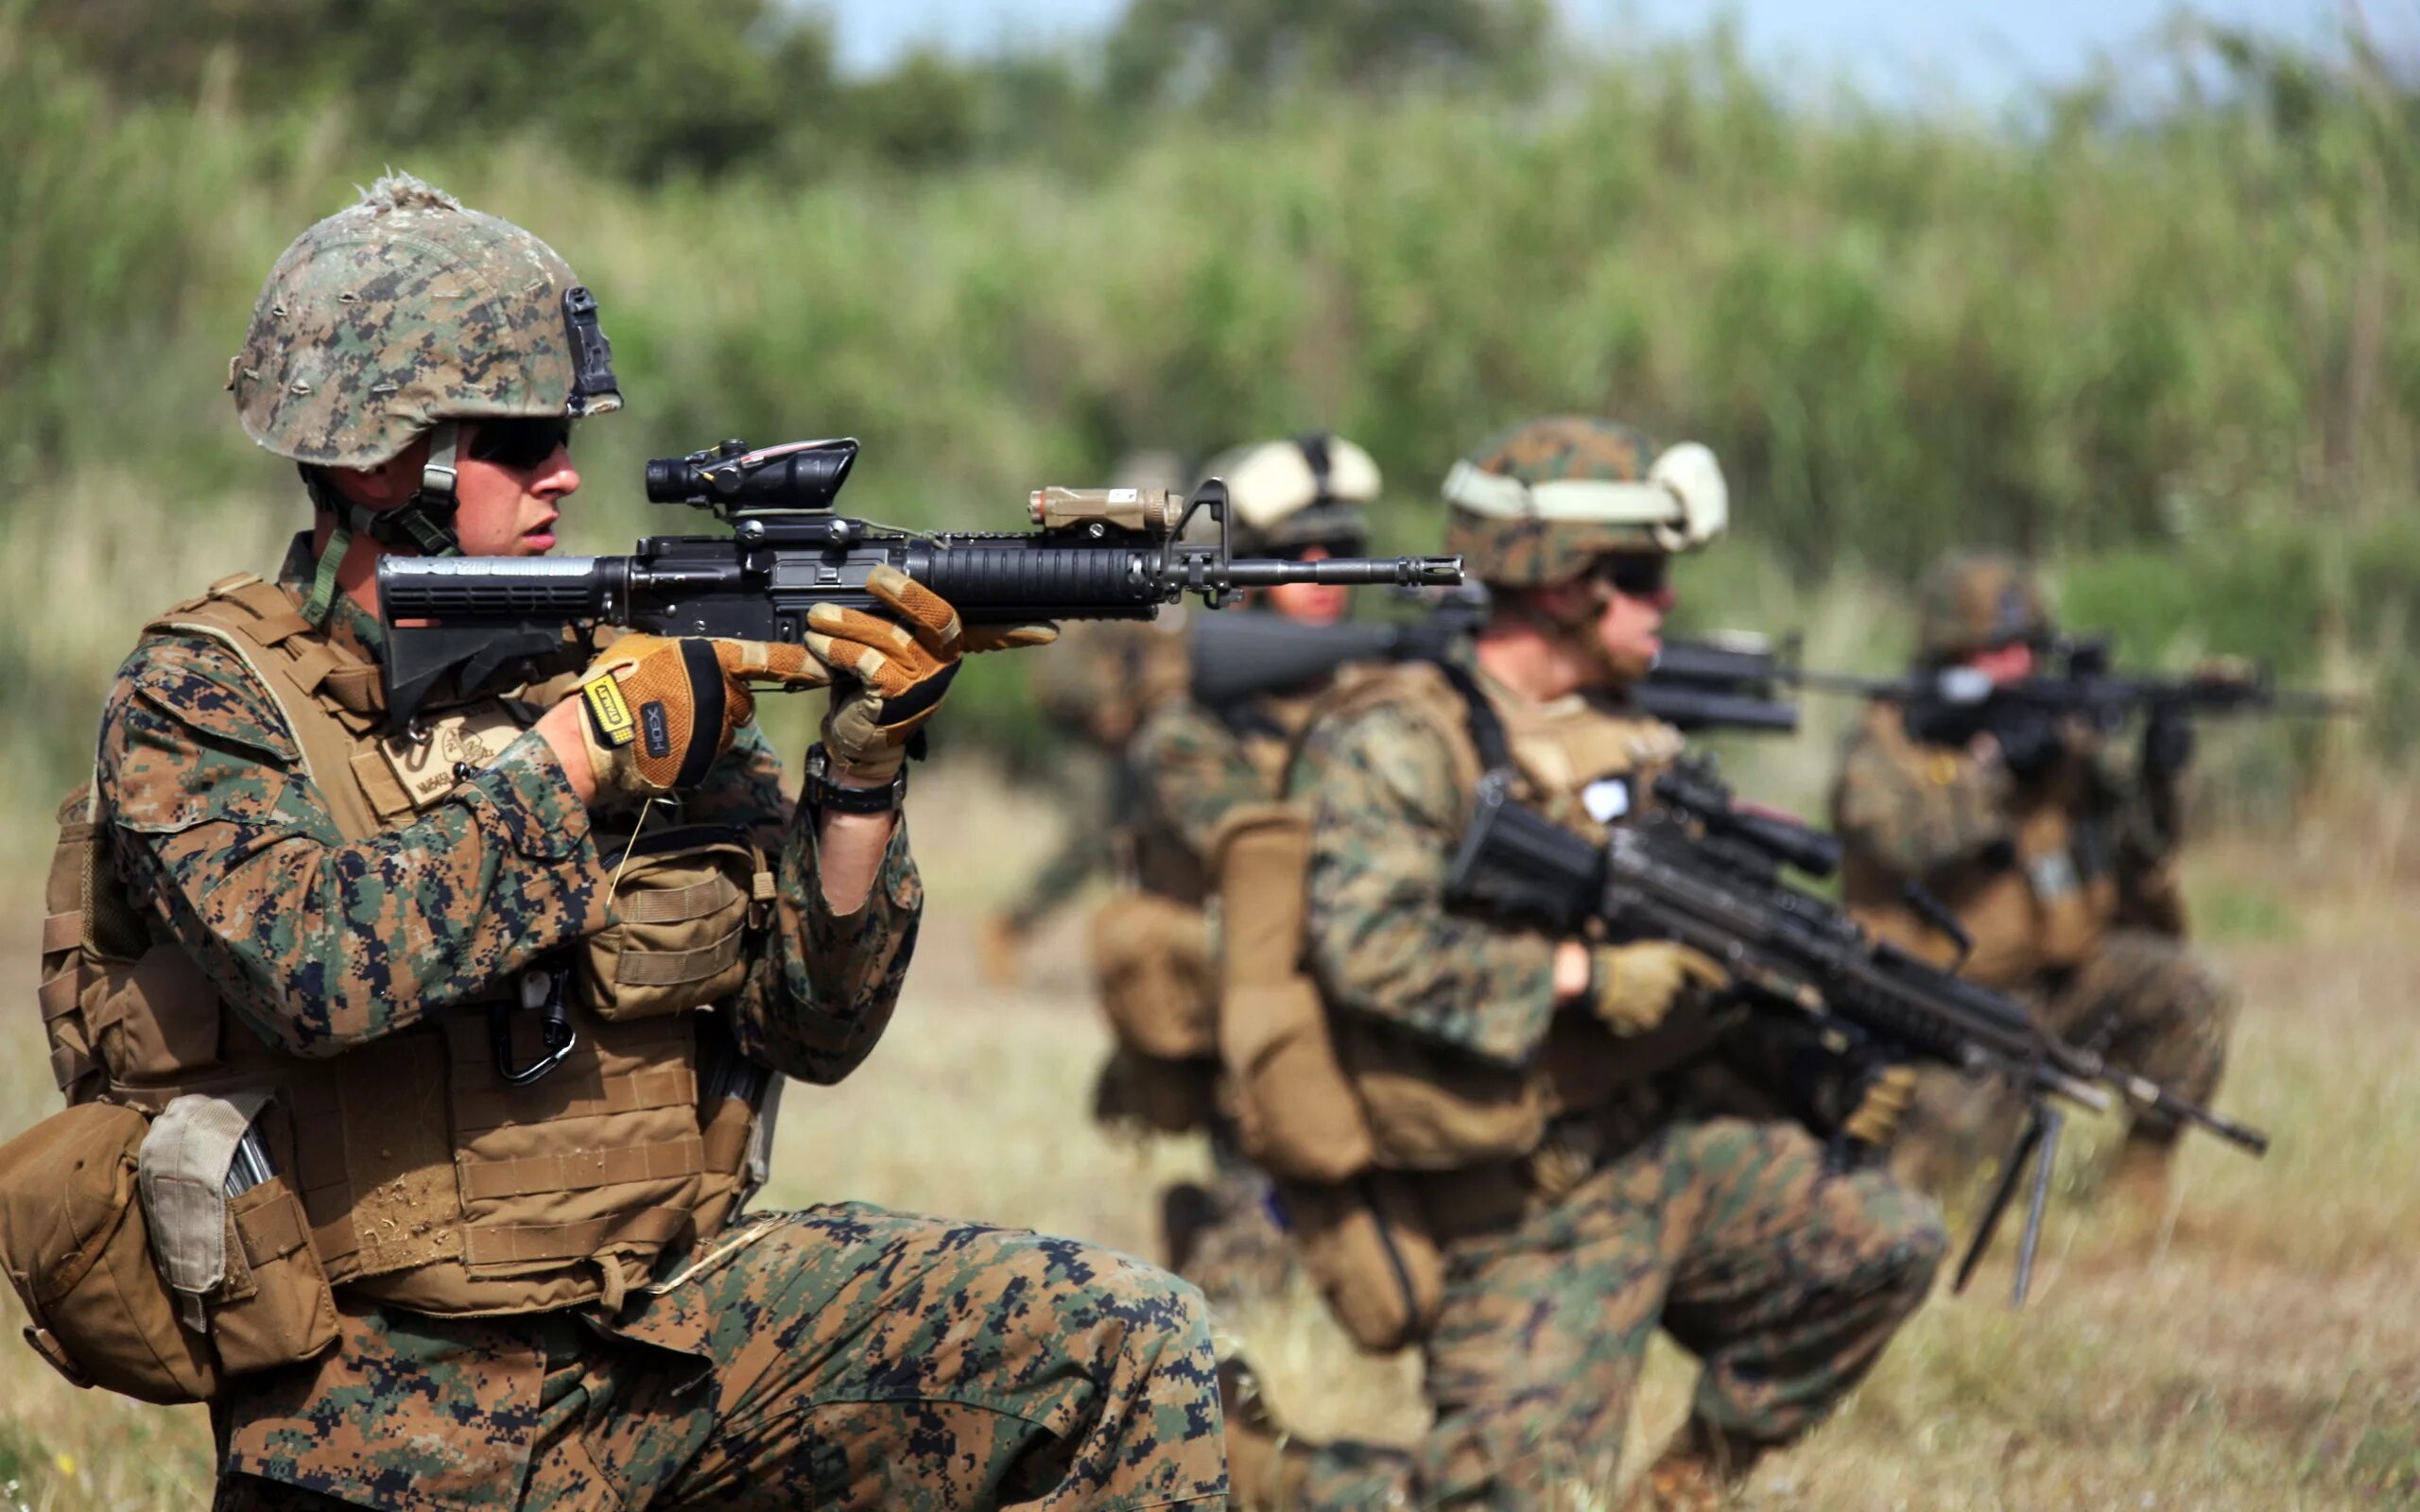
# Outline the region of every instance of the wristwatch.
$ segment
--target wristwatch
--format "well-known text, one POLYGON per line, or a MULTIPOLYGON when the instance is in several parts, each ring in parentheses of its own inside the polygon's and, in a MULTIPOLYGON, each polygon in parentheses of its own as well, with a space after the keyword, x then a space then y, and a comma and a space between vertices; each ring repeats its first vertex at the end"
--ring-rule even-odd
POLYGON ((879 814, 896 811, 903 801, 908 781, 908 766, 904 762, 892 781, 880 788, 846 787, 831 779, 829 755, 821 742, 812 744, 807 751, 803 797, 807 804, 819 810, 854 814, 879 814))

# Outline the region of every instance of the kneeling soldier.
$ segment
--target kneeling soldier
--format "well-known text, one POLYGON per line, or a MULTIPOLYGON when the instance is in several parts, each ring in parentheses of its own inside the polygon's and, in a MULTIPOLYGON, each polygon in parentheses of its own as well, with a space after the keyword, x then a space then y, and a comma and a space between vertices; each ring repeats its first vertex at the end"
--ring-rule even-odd
POLYGON ((1201 1301, 1175 1278, 1078 1243, 848 1204, 736 1217, 763 1173, 782 1078, 834 1083, 866 1057, 892 1014, 923 903, 898 808, 904 741, 933 711, 963 651, 1048 639, 1046 630, 983 637, 904 576, 875 584, 885 613, 816 611, 807 646, 625 638, 576 682, 442 707, 405 736, 385 737, 374 567, 381 554, 542 554, 573 490, 572 423, 620 404, 593 300, 543 242, 398 176, 302 235, 272 269, 230 379, 247 433, 299 467, 318 515, 274 580, 231 576, 150 624, 106 701, 90 804, 72 813, 53 880, 44 1005, 67 1109, 26 1138, 138 1166, 142 1199, 100 1266, 127 1281, 114 1314, 51 1260, 48 1235, 8 1206, 10 1269, 31 1249, 38 1344, 64 1366, 153 1400, 212 1402, 223 1507, 914 1506, 1218 1504, 1225 1492, 1201 1301), (795 809, 752 716, 751 682, 832 685, 820 767, 795 809))
MULTIPOLYGON (((1271 960, 1228 959, 1225 1033, 1247 1148, 1273 1169, 1300 1248, 1341 1320, 1368 1348, 1421 1344, 1435 1426, 1414 1450, 1282 1441, 1246 1374, 1229 1363, 1230 1444, 1240 1505, 1533 1507, 1602 1492, 1617 1464, 1648 1340, 1660 1327, 1703 1362, 1689 1423, 1638 1488, 1635 1505, 1708 1505, 1763 1452, 1805 1434, 1866 1372, 1924 1296, 1945 1242, 1932 1208, 1878 1169, 1841 1169, 1806 1128, 1749 1109, 1730 1052, 1763 1031, 1716 1006, 1724 974, 1712 960, 1670 941, 1558 937, 1459 908, 1446 885, 1482 773, 1508 771, 1515 798, 1564 828, 1599 836, 1648 804, 1652 776, 1681 754, 1681 736, 1628 701, 1658 651, 1671 558, 1718 534, 1728 507, 1719 469, 1703 446, 1658 451, 1636 432, 1593 418, 1533 421, 1490 441, 1448 475, 1449 543, 1491 590, 1490 614, 1474 646, 1384 673, 1334 699, 1307 730, 1289 783, 1300 818, 1304 951, 1316 984, 1306 1010, 1271 960), (1352 1119, 1305 1115, 1342 1105, 1352 1119)), ((1256 887, 1227 878, 1230 936, 1284 937, 1258 915, 1237 919, 1238 894, 1284 902, 1276 860, 1256 887)), ((1227 836, 1230 866, 1284 850, 1285 816, 1227 836)))
MULTIPOLYGON (((2133 752, 2085 723, 2016 701, 1986 697, 1923 704, 1876 699, 1852 735, 1833 794, 1834 821, 1843 842, 1842 898, 1872 930, 1938 958, 1956 949, 1906 901, 1909 885, 1918 883, 1954 914, 1973 945, 1962 974, 2032 1000, 2044 1027, 2205 1106, 2217 1091, 2237 1002, 2233 989, 2185 946, 2187 917, 2172 868, 2180 833, 2177 782, 2191 756, 2191 730, 2180 713, 2153 710, 2133 752)), ((2053 631, 2038 585, 2011 559, 1989 554, 1952 558, 1939 564, 1921 587, 1918 672, 1927 677, 1957 670, 1990 687, 2033 676, 2053 631)), ((1929 1187, 1943 1183, 2003 1143, 2014 1121, 1991 1091, 1930 1073, 1901 1146, 1902 1171, 1929 1187)), ((2179 1126, 2153 1113, 2134 1118, 2114 1178, 2119 1192, 2147 1206, 2163 1202, 2179 1126)))

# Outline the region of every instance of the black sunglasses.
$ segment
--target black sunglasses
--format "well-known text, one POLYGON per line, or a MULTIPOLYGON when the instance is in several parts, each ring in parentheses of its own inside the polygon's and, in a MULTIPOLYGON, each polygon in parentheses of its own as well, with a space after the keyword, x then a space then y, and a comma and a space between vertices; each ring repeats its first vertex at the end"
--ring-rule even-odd
POLYGON ((1596 579, 1618 593, 1635 598, 1652 598, 1664 593, 1669 584, 1670 557, 1660 553, 1625 553, 1609 554, 1600 559, 1592 573, 1596 579))
POLYGON ((571 421, 559 417, 477 421, 475 434, 468 450, 473 458, 518 472, 531 471, 550 459, 559 448, 568 448, 572 433, 571 421))

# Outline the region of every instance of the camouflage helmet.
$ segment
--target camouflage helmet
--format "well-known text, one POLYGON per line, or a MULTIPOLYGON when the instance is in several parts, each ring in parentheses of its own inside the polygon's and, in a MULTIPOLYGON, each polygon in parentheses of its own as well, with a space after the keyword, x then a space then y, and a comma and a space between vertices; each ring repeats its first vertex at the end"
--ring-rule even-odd
POLYGON ((302 464, 342 468, 373 467, 399 455, 416 437, 452 420, 572 417, 615 410, 621 404, 593 300, 560 256, 527 231, 474 210, 410 175, 391 174, 364 190, 359 202, 311 226, 283 252, 262 287, 242 350, 231 363, 230 383, 245 431, 263 449, 302 464))
POLYGON ((1727 490, 1714 455, 1701 444, 1685 443, 1662 451, 1639 432, 1602 418, 1569 416, 1533 420, 1498 434, 1453 467, 1441 490, 1451 507, 1445 549, 1461 554, 1473 576, 1503 589, 1547 587, 1576 578, 1598 558, 1613 552, 1675 553, 1694 550, 1720 535, 1727 524, 1727 490))
POLYGON ((2050 619, 2038 585, 2031 574, 2011 557, 1996 553, 1964 553, 1944 558, 1927 572, 1919 588, 1918 656, 1928 662, 1944 664, 2022 641, 2039 641, 2050 632, 2050 619))
POLYGON ((1294 438, 1236 447, 1216 457, 1203 475, 1222 478, 1229 489, 1236 549, 1248 555, 1311 546, 1357 546, 1367 536, 1366 507, 1378 499, 1383 485, 1380 471, 1368 452, 1350 440, 1325 433, 1310 433, 1294 438))

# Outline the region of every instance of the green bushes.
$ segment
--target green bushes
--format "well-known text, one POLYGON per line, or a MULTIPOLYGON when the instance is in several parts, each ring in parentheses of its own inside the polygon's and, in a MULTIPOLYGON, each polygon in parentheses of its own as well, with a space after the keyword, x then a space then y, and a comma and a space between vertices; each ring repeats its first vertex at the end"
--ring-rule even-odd
MULTIPOLYGON (((219 522, 295 508, 284 472, 242 443, 218 387, 257 282, 285 240, 392 160, 539 231, 598 289, 633 409, 586 429, 576 547, 611 550, 648 521, 630 483, 638 457, 729 436, 860 435, 869 446, 850 501, 874 516, 915 524, 1006 522, 1034 482, 1098 477, 1137 445, 1207 452, 1238 437, 1331 424, 1369 443, 1392 480, 1384 542, 1408 549, 1435 540, 1431 482, 1481 433, 1531 411, 1596 409, 1712 444, 1726 461, 1747 552, 1806 590, 1842 566, 1901 583, 1939 548, 1978 539, 2028 548, 2061 566, 2072 620, 2109 622, 2144 659, 2202 646, 2265 652, 2300 674, 2320 642, 2366 665, 2411 648, 2420 326, 2392 319, 2420 282, 2409 102, 2377 77, 2248 47, 2217 59, 2226 87, 2170 99, 2050 98, 2033 131, 1793 103, 1716 43, 1572 65, 1518 95, 1471 82, 1353 95, 1283 92, 1240 117, 1132 111, 1072 169, 1029 153, 908 174, 858 154, 812 175, 617 180, 536 131, 398 155, 330 105, 243 113, 209 86, 150 103, 112 98, 25 26, 0 23, 0 451, 19 487, 0 536, 24 541, 24 515, 78 500, 79 529, 39 532, 43 550, 75 552, 101 529, 159 559, 87 611, 95 650, 54 664, 57 681, 100 679, 155 597, 228 565, 219 522)), ((9 554, 0 637, 41 615, 53 568, 9 554)), ((987 672, 984 717, 1013 722, 1013 690, 987 672)))

